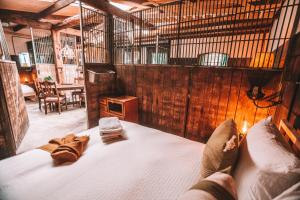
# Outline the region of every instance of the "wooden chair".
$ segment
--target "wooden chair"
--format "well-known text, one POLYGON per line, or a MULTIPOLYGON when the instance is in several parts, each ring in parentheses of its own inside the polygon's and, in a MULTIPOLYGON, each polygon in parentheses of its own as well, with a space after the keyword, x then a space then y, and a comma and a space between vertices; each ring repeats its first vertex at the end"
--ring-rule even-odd
POLYGON ((84 92, 83 91, 80 95, 80 103, 79 101, 80 105, 80 109, 82 107, 82 103, 85 103, 85 97, 86 93, 84 92))
POLYGON ((41 109, 42 100, 44 99, 44 98, 40 83, 37 79, 33 81, 35 82, 34 83, 37 95, 39 106, 40 111, 41 109))
MULTIPOLYGON (((82 90, 76 90, 71 93, 73 106, 75 106, 75 104, 79 103, 80 108, 82 104, 82 101, 85 97, 85 92, 82 90)), ((74 78, 75 85, 76 84, 84 84, 84 78, 82 77, 76 77, 78 78, 74 78)))
POLYGON ((59 95, 59 93, 57 89, 56 84, 55 82, 51 82, 45 81, 40 83, 41 85, 42 92, 44 97, 44 100, 45 114, 47 114, 47 107, 48 105, 50 110, 53 104, 54 104, 57 106, 59 114, 60 114, 62 110, 61 108, 63 107, 60 107, 64 104, 67 111, 67 103, 66 96, 63 96, 59 95))

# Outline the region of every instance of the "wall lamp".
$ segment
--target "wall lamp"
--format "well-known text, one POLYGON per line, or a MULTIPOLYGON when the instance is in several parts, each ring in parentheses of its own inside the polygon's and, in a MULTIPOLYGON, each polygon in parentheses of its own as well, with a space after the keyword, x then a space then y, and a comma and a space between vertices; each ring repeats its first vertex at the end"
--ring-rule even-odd
POLYGON ((247 92, 247 97, 252 100, 255 106, 259 108, 267 108, 275 106, 282 103, 282 94, 281 83, 277 92, 275 92, 269 95, 266 95, 263 90, 263 89, 274 77, 274 73, 271 73, 267 71, 260 71, 262 72, 254 71, 249 71, 248 73, 247 71, 247 76, 250 87, 248 91, 247 92))

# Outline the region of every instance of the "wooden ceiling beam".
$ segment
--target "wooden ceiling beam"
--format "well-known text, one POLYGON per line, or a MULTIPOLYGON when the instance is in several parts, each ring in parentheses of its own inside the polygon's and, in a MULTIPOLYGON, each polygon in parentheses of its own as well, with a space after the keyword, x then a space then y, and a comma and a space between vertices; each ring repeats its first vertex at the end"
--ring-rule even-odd
MULTIPOLYGON (((35 16, 37 13, 22 11, 10 10, 4 9, 0 9, 0 13, 4 15, 19 15, 25 18, 36 19, 35 16)), ((55 15, 50 15, 44 18, 46 19, 61 20, 67 18, 67 16, 55 15)))
MULTIPOLYGON (((93 7, 108 13, 124 19, 127 20, 129 19, 135 23, 139 24, 141 19, 132 15, 131 14, 120 9, 110 4, 108 1, 104 0, 80 0, 83 2, 93 7)), ((155 26, 152 24, 148 22, 142 21, 142 24, 146 27, 151 29, 155 29, 155 26)))
POLYGON ((18 25, 14 27, 13 26, 13 31, 16 32, 28 26, 26 25, 18 25))
POLYGON ((74 2, 76 1, 74 0, 59 0, 57 1, 52 5, 40 12, 36 14, 35 14, 34 18, 39 19, 44 18, 64 8, 74 2))
MULTIPOLYGON (((4 15, 19 15, 23 17, 23 18, 27 18, 35 20, 36 19, 35 16, 37 13, 22 11, 9 10, 5 9, 0 9, 0 13, 4 15)), ((67 18, 69 16, 55 15, 49 15, 45 17, 44 18, 44 19, 55 20, 63 20, 67 18)))
POLYGON ((64 29, 73 27, 80 24, 80 15, 76 15, 74 16, 66 19, 62 22, 57 24, 52 27, 54 31, 55 30, 56 31, 64 29))
POLYGON ((17 24, 29 26, 33 28, 42 29, 50 30, 52 28, 52 24, 47 22, 40 22, 36 20, 28 18, 25 18, 24 16, 16 14, 10 14, 8 15, 1 12, 0 13, 0 19, 7 22, 12 22, 17 24))

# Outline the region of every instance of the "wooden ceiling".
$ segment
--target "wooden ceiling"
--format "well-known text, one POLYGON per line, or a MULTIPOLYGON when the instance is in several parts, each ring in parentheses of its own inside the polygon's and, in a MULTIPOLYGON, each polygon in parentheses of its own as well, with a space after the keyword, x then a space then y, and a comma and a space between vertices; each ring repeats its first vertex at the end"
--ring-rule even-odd
MULTIPOLYGON (((53 25, 56 29, 60 24, 64 24, 63 28, 64 27, 68 27, 65 22, 72 21, 69 26, 78 25, 79 20, 72 20, 72 18, 80 13, 79 2, 75 0, 0 0, 0 18, 2 21, 9 22, 12 29, 16 32, 27 26, 40 29, 51 29, 53 25), (71 20, 67 18, 71 17, 71 20)), ((130 12, 136 10, 144 9, 150 7, 163 3, 167 3, 171 0, 159 0, 161 1, 153 0, 154 1, 138 0, 125 1, 121 0, 110 0, 113 2, 121 4, 130 6, 131 9, 127 11, 130 12)), ((86 3, 102 10, 110 13, 120 17, 127 15, 127 12, 120 9, 112 5, 106 0, 82 0, 82 2, 86 3)), ((148 23, 147 26, 151 26, 148 23)))
MULTIPOLYGON (((241 25, 247 23, 251 29, 253 24, 251 24, 254 19, 259 19, 268 26, 270 26, 270 21, 279 9, 282 2, 278 0, 274 3, 266 3, 266 0, 214 0, 206 1, 188 0, 183 2, 183 7, 181 15, 183 18, 181 29, 185 30, 198 29, 205 26, 210 26, 215 23, 214 19, 225 28, 235 19, 239 19, 241 25), (261 9, 267 12, 254 12, 261 9), (203 19, 208 19, 211 18, 214 20, 203 21, 203 19)), ((53 28, 57 29, 75 26, 79 24, 79 3, 75 0, 0 0, 0 19, 3 21, 13 22, 11 25, 14 32, 18 31, 27 26, 42 29, 49 29, 53 28)), ((124 11, 112 5, 106 0, 81 0, 86 4, 112 14, 121 18, 128 19, 128 13, 147 8, 153 8, 144 11, 144 18, 147 18, 147 21, 143 21, 143 26, 151 29, 158 27, 155 31, 166 32, 173 35, 173 31, 167 31, 173 26, 166 26, 177 23, 179 12, 178 6, 162 6, 157 8, 158 5, 169 3, 175 0, 132 0, 128 1, 118 0, 109 0, 112 2, 130 6, 130 10, 124 11)), ((130 19, 137 22, 140 20, 134 15, 129 15, 130 19)), ((243 28, 239 24, 235 24, 235 29, 243 28)), ((261 23, 258 21, 254 23, 261 23)))

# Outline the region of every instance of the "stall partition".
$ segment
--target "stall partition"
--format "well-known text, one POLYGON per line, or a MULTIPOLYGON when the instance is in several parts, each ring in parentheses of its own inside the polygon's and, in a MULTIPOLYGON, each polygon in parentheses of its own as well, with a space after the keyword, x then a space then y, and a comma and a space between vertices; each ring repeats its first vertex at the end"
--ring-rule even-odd
POLYGON ((112 17, 105 13, 95 9, 85 7, 81 5, 81 25, 82 43, 83 51, 82 58, 83 62, 85 79, 86 101, 87 110, 88 126, 89 128, 97 125, 99 117, 99 110, 98 97, 101 95, 110 94, 114 92, 114 76, 108 79, 101 78, 101 76, 106 74, 111 70, 113 70, 112 60, 110 57, 109 49, 113 47, 109 45, 109 42, 111 35, 108 34, 109 30, 109 18, 112 17))
MULTIPOLYGON (((139 101, 139 123, 195 140, 200 141, 206 141, 216 126, 225 119, 232 118, 237 122, 239 130, 245 124, 249 127, 261 119, 274 114, 277 106, 282 102, 284 90, 282 86, 290 58, 291 41, 296 34, 300 15, 299 0, 249 1, 233 1, 198 0, 194 1, 177 1, 129 13, 125 16, 110 16, 99 11, 82 8, 82 26, 85 66, 86 70, 92 69, 97 70, 115 69, 117 73, 117 85, 118 91, 114 94, 123 94, 137 96, 139 101), (100 45, 103 37, 105 44, 100 45), (104 27, 103 31, 99 31, 100 27, 104 27)), ((88 109, 92 126, 97 123, 99 109, 96 105, 96 96, 101 94, 97 85, 91 86, 86 75, 87 95, 93 95, 91 105, 88 109)))

